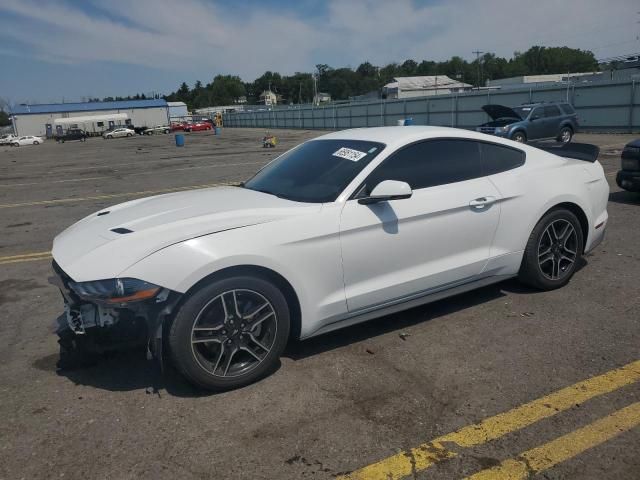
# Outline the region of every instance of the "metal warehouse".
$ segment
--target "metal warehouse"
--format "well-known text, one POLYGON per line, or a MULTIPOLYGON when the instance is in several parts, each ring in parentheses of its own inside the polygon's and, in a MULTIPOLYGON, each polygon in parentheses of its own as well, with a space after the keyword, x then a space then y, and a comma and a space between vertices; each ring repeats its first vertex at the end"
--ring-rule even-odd
POLYGON ((13 127, 16 135, 34 135, 50 137, 55 134, 60 134, 69 128, 80 128, 90 134, 98 135, 108 129, 123 125, 148 126, 165 125, 169 123, 169 114, 167 102, 161 99, 146 100, 78 103, 19 105, 10 110, 13 127))

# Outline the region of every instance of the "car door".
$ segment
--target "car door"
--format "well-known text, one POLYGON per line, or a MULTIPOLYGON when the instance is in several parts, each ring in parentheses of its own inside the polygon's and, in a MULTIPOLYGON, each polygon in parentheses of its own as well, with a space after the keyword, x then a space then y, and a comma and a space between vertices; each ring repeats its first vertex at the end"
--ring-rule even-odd
POLYGON ((544 113, 544 107, 535 107, 529 117, 529 123, 527 127, 527 140, 543 138, 545 135, 544 120, 545 122, 544 113))
POLYGON ((359 204, 357 198, 346 201, 341 215, 340 230, 345 288, 348 309, 352 312, 468 281, 479 275, 488 259, 492 241, 499 219, 498 191, 483 174, 478 142, 456 139, 437 139, 413 144, 394 153, 372 172, 359 190, 366 193, 383 180, 398 180, 407 182, 414 189, 411 198, 368 205, 359 204))
POLYGON ((554 105, 544 106, 544 117, 543 121, 544 133, 544 137, 556 137, 559 133, 559 126, 561 118, 561 112, 558 106, 554 105))

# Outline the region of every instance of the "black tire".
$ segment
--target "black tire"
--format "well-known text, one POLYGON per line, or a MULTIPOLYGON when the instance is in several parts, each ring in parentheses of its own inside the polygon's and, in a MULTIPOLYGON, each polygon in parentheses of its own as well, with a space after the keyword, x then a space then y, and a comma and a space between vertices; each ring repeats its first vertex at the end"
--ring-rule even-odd
POLYGON ((132 134, 131 133, 127 133, 127 137, 132 137, 132 134))
POLYGON ((566 126, 561 129, 559 134, 557 138, 555 139, 559 142, 564 143, 570 143, 572 139, 573 135, 573 131, 570 127, 566 126))
MULTIPOLYGON (((221 391, 242 387, 252 383, 268 374, 276 368, 289 337, 290 323, 289 307, 283 294, 276 286, 263 278, 250 276, 235 276, 216 281, 199 289, 188 297, 175 316, 169 330, 168 345, 172 361, 179 372, 195 385, 208 390, 221 391), (192 329, 198 320, 200 313, 213 304, 220 295, 231 290, 256 293, 268 302, 276 316, 271 325, 275 330, 270 339, 271 347, 261 360, 247 371, 234 376, 216 375, 211 370, 216 371, 217 364, 209 371, 202 366, 202 357, 199 357, 192 345, 192 329)), ((228 340, 222 343, 206 344, 216 349, 225 349, 224 344, 232 341, 228 340)), ((226 329, 238 331, 237 327, 230 326, 226 329)), ((222 353, 219 353, 218 362, 222 357, 222 353)), ((217 322, 222 326, 228 323, 217 322)))
POLYGON ((39 142, 38 141, 34 141, 33 144, 34 145, 39 145, 39 142))
POLYGON ((13 143, 14 148, 15 147, 19 147, 20 145, 20 144, 16 142, 17 143, 13 143))
POLYGON ((165 131, 164 129, 164 134, 169 134, 170 132, 170 130, 166 129, 165 131))
POLYGON ((518 131, 513 134, 512 139, 513 140, 519 143, 526 143, 527 141, 527 136, 525 132, 523 131, 518 131))
POLYGON ((574 213, 563 208, 559 208, 550 211, 540 220, 533 230, 526 245, 519 274, 519 280, 523 283, 534 288, 542 290, 551 290, 559 288, 567 284, 575 272, 583 254, 584 240, 581 226, 578 219, 574 213), (557 245, 547 231, 553 223, 555 229, 569 224, 574 230, 568 234, 572 235, 575 231, 575 238, 571 238, 570 243, 566 239, 564 246, 560 246, 562 239, 557 240, 557 245), (563 261, 558 259, 565 254, 574 258, 572 263, 568 265, 568 260, 564 261, 565 268, 561 266, 563 261), (550 278, 548 270, 551 266, 554 270, 558 264, 558 278, 550 278), (541 248, 545 250, 548 242, 550 251, 543 258, 540 252, 541 248), (567 252, 565 248, 575 251, 575 257, 567 252), (554 257, 548 261, 542 262, 539 260, 547 260, 550 255, 554 257))

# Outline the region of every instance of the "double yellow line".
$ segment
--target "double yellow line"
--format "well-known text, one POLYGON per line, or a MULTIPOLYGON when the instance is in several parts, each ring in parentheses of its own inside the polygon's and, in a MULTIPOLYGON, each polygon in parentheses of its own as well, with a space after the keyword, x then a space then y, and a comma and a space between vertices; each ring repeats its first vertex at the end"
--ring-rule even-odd
POLYGON ((40 252, 9 256, 0 257, 0 265, 7 264, 27 262, 41 260, 47 260, 52 258, 51 252, 47 251, 45 252, 40 252))
MULTIPOLYGON (((468 426, 382 460, 340 477, 339 480, 398 480, 424 470, 438 463, 459 455, 446 445, 462 448, 475 447, 497 439, 564 411, 595 397, 609 393, 640 380, 640 361, 635 361, 620 368, 580 382, 472 425, 468 426)), ((500 465, 477 473, 468 479, 474 480, 497 479, 524 479, 530 475, 547 469, 640 424, 640 401, 571 433, 521 454, 516 458, 503 461, 500 465)))

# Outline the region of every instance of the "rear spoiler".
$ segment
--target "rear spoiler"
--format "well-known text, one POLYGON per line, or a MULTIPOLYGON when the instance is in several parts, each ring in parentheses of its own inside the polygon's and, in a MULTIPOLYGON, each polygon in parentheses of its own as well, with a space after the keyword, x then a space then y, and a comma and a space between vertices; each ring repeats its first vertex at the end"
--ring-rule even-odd
POLYGON ((597 160, 600 150, 598 146, 590 144, 580 143, 567 143, 565 144, 549 144, 547 145, 543 144, 535 145, 535 147, 547 152, 563 157, 586 161, 593 163, 597 160))

